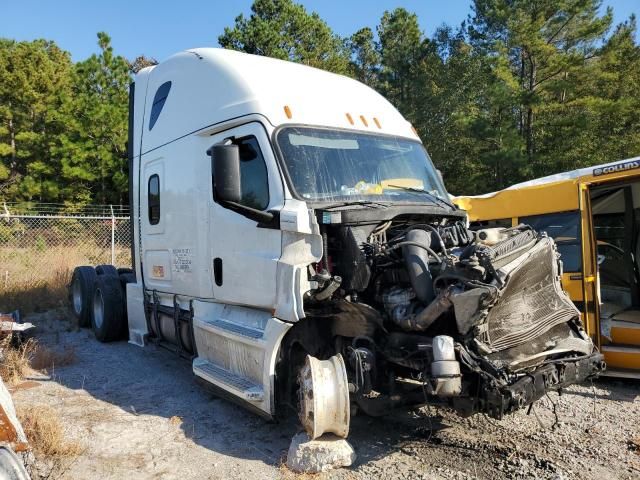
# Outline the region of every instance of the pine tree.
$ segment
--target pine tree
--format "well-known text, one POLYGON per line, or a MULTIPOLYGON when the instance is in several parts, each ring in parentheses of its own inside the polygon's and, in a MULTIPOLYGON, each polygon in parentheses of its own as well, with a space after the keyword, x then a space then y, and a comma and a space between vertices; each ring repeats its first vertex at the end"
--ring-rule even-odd
POLYGON ((329 26, 314 12, 309 14, 304 7, 290 0, 255 0, 251 8, 252 13, 248 19, 241 14, 236 18, 234 28, 225 28, 224 33, 217 38, 222 47, 265 56, 292 61, 338 73, 348 73, 349 56, 343 40, 332 32, 329 26))
POLYGON ((379 39, 379 49, 382 67, 380 74, 380 88, 390 101, 411 121, 415 121, 417 116, 414 116, 416 84, 418 80, 416 67, 420 62, 424 54, 424 39, 418 23, 417 15, 409 12, 403 8, 397 8, 391 12, 385 11, 377 28, 379 39))
POLYGON ((553 129, 558 105, 574 100, 571 95, 577 81, 596 55, 598 43, 603 41, 613 18, 610 8, 603 16, 599 16, 600 0, 474 0, 474 14, 469 32, 472 42, 486 56, 496 58, 510 68, 502 70, 501 77, 505 83, 511 85, 517 82, 519 98, 516 107, 516 121, 525 145, 526 156, 530 169, 527 175, 542 175, 554 169, 553 158, 543 142, 553 129))
POLYGON ((381 58, 374 39, 373 31, 370 28, 366 27, 359 30, 350 37, 347 43, 351 53, 351 58, 349 74, 356 79, 368 85, 373 88, 377 88, 380 72, 380 68, 381 58))
POLYGON ((77 203, 82 203, 91 201, 99 203, 125 203, 128 181, 126 154, 127 124, 128 114, 128 87, 131 80, 129 62, 122 56, 114 55, 109 36, 102 32, 97 35, 101 54, 94 54, 90 58, 75 65, 73 85, 73 93, 67 97, 63 110, 67 123, 66 131, 59 137, 56 151, 61 158, 65 198, 77 203))
POLYGON ((30 42, 17 42, 0 38, 0 179, 3 197, 14 200, 56 201, 60 195, 60 185, 58 177, 60 169, 59 161, 52 153, 52 145, 57 137, 65 128, 65 124, 59 113, 64 96, 70 90, 71 62, 69 54, 61 50, 52 42, 41 40, 30 42))

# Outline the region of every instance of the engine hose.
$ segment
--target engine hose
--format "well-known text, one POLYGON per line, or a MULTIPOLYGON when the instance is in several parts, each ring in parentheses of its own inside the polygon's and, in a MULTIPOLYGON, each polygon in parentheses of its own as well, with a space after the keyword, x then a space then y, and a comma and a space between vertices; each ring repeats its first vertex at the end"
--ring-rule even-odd
POLYGON ((394 320, 402 329, 409 331, 423 331, 427 329, 444 313, 450 309, 453 304, 451 300, 452 288, 448 287, 440 292, 438 295, 430 304, 417 314, 403 319, 394 320))
POLYGON ((439 232, 436 228, 431 225, 427 224, 424 225, 429 229, 435 234, 438 239, 440 243, 440 247, 443 251, 446 249, 445 244, 439 232))
POLYGON ((342 280, 340 276, 334 276, 329 283, 324 289, 317 293, 313 296, 314 300, 319 301, 323 301, 329 299, 335 292, 340 286, 342 280))
POLYGON ((389 248, 388 251, 395 250, 404 246, 415 246, 421 248, 425 250, 440 263, 442 263, 442 259, 434 250, 427 246, 417 242, 409 241, 402 241, 389 248))
POLYGON ((426 228, 432 231, 435 235, 438 240, 440 249, 445 250, 445 245, 443 240, 439 232, 436 228, 431 225, 427 224, 418 223, 411 226, 405 230, 403 234, 391 240, 394 240, 403 236, 408 232, 415 229, 419 229, 426 228))
POLYGON ((322 257, 323 267, 327 272, 331 273, 331 271, 328 258, 329 258, 328 253, 328 237, 326 232, 326 228, 322 228, 322 233, 323 255, 322 257))

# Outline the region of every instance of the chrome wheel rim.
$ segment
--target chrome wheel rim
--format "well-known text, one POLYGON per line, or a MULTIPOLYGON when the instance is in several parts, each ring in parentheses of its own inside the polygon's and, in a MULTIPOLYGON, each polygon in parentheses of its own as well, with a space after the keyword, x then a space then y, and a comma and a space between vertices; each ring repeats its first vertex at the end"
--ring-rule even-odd
POLYGON ((82 291, 80 282, 80 278, 76 278, 73 283, 72 288, 72 299, 74 311, 77 315, 80 315, 82 308, 82 291))
POLYGON ((100 289, 97 289, 95 292, 93 306, 93 315, 95 328, 100 329, 102 326, 104 319, 104 305, 102 293, 100 289))

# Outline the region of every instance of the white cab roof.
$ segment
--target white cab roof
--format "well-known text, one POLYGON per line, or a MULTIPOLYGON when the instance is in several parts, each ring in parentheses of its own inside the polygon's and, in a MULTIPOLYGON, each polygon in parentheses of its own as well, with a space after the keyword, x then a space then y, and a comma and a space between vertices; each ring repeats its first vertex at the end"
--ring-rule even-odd
POLYGON ((136 127, 140 125, 139 120, 143 121, 142 154, 181 137, 231 119, 251 114, 261 114, 275 127, 285 124, 303 124, 390 134, 407 138, 418 139, 410 124, 386 99, 369 87, 350 78, 299 64, 217 48, 200 48, 178 53, 156 66, 144 69, 136 76, 136 110, 140 106, 145 87, 147 92, 143 120, 136 111, 136 127), (161 113, 153 128, 149 131, 149 118, 155 94, 160 86, 170 81, 171 88, 161 113), (289 110, 291 118, 286 114, 285 105, 289 110))

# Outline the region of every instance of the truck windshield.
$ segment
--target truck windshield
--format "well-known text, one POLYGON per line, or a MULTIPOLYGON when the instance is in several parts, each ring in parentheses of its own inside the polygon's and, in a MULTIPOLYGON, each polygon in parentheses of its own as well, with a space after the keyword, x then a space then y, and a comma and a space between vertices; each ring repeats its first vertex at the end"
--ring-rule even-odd
POLYGON ((418 142, 403 138, 346 131, 340 131, 303 127, 286 127, 279 131, 276 139, 284 160, 292 185, 299 197, 317 202, 385 201, 394 202, 449 203, 449 198, 440 177, 422 145, 418 142))

